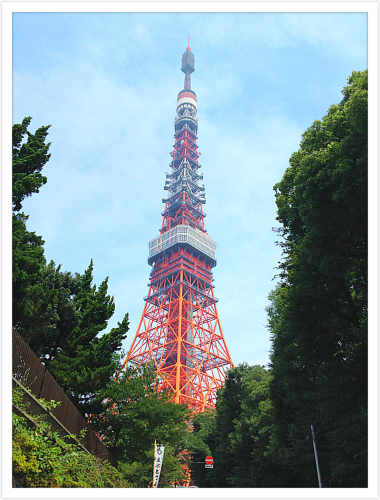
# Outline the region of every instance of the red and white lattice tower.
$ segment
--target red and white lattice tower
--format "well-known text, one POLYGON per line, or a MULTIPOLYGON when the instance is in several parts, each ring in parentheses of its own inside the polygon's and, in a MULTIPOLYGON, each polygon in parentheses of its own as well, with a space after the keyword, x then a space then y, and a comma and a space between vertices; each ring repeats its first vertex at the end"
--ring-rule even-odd
POLYGON ((213 288, 212 268, 216 265, 216 244, 209 236, 204 227, 205 187, 199 183, 204 177, 199 172, 197 137, 197 97, 191 86, 191 74, 194 70, 194 56, 189 45, 182 57, 182 70, 185 74, 185 88, 178 94, 175 123, 175 143, 172 153, 171 172, 167 174, 164 188, 167 192, 160 235, 150 241, 148 262, 152 267, 148 293, 140 323, 124 365, 138 367, 153 362, 161 388, 169 388, 176 403, 186 404, 195 411, 201 412, 207 407, 214 407, 217 389, 224 383, 226 370, 233 366, 223 335, 219 320, 213 288))

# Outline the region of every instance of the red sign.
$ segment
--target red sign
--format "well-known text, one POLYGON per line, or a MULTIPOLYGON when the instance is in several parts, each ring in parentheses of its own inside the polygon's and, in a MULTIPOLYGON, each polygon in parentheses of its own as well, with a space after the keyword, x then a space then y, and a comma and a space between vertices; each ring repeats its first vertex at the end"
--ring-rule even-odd
POLYGON ((214 464, 213 463, 213 458, 211 456, 207 456, 205 459, 205 463, 208 465, 214 464))

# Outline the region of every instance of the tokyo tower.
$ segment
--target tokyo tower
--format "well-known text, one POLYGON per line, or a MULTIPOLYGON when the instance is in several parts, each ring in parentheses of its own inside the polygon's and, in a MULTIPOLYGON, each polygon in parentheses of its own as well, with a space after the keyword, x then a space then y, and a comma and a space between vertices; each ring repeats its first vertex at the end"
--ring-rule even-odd
POLYGON ((149 242, 148 262, 151 266, 149 289, 141 319, 134 339, 123 366, 141 367, 149 363, 153 363, 159 382, 159 388, 170 390, 176 403, 186 404, 196 412, 202 412, 207 407, 214 407, 216 398, 216 391, 224 382, 226 370, 233 366, 220 325, 213 288, 212 268, 216 266, 216 244, 208 235, 204 225, 205 188, 200 183, 204 176, 198 172, 201 167, 198 161, 197 131, 198 127, 196 94, 191 88, 191 74, 194 70, 194 56, 189 45, 182 57, 182 70, 185 74, 184 89, 178 93, 175 123, 175 142, 172 153, 171 172, 167 173, 164 188, 168 196, 162 200, 165 206, 160 234, 149 242))

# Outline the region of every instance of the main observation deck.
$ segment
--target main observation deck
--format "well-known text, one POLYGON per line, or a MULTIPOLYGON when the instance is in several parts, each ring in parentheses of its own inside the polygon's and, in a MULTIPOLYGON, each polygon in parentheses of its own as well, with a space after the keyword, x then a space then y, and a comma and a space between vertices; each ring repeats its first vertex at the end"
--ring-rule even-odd
POLYGON ((179 225, 155 238, 149 242, 149 251, 148 264, 152 265, 155 261, 159 259, 166 250, 171 249, 176 246, 190 246, 205 259, 211 261, 212 267, 216 266, 216 252, 217 244, 206 234, 199 230, 186 225, 179 225))

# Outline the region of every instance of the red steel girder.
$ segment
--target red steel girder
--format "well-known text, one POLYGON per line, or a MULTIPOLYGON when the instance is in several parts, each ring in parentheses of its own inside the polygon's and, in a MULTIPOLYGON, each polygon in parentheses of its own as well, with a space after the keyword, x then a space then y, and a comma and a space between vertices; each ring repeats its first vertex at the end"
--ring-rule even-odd
MULTIPOLYGON (((221 328, 211 281, 211 272, 207 283, 203 276, 199 279, 196 275, 196 271, 191 275, 178 263, 177 272, 166 278, 157 281, 155 285, 151 284, 140 323, 134 340, 124 363, 138 367, 153 363, 160 382, 159 389, 169 388, 173 395, 173 400, 178 403, 187 404, 196 411, 203 411, 207 407, 212 407, 215 403, 217 389, 224 383, 226 370, 233 366, 221 328)), ((192 257, 193 271, 200 259, 192 257)), ((154 269, 154 274, 158 274, 160 270, 154 269)), ((165 264, 170 267, 170 258, 165 264)), ((207 268, 203 262, 202 268, 207 268)))

